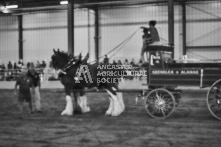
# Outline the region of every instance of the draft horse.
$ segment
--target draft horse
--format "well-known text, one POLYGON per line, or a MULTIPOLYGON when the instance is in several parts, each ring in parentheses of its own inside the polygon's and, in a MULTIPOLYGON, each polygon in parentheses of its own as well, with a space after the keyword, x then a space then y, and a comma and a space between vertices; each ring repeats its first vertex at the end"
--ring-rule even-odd
POLYGON ((117 90, 119 90, 118 85, 118 83, 110 82, 108 80, 104 80, 104 82, 98 82, 98 79, 104 78, 114 78, 112 77, 104 76, 101 74, 97 74, 103 72, 104 72, 109 69, 102 69, 98 68, 98 64, 91 64, 87 63, 87 61, 89 57, 89 55, 87 55, 83 60, 81 54, 79 56, 73 57, 73 56, 61 51, 53 49, 54 54, 52 55, 51 59, 52 67, 57 70, 60 70, 59 74, 59 78, 64 87, 66 95, 66 106, 61 115, 73 115, 75 110, 80 106, 80 110, 83 114, 84 113, 90 112, 90 109, 87 103, 87 98, 85 94, 85 89, 89 89, 93 88, 100 89, 105 89, 109 96, 110 104, 109 102, 109 107, 106 112, 105 115, 116 116, 118 116, 124 111, 125 107, 122 95, 123 94, 117 90), (71 95, 73 92, 75 102, 75 106, 73 106, 72 98, 71 95))

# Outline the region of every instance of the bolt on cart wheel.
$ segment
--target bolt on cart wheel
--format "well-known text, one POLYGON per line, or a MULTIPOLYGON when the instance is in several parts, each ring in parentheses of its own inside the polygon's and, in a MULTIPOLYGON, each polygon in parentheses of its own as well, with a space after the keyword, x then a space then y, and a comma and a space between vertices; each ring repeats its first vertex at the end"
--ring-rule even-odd
POLYGON ((175 99, 173 95, 170 91, 167 90, 162 88, 157 88, 159 89, 155 89, 149 92, 147 96, 146 95, 145 105, 147 113, 154 118, 163 119, 170 116, 174 110, 175 108, 175 99))
POLYGON ((221 79, 217 81, 210 87, 210 88, 207 94, 207 105, 210 112, 214 117, 220 120, 221 120, 221 79))

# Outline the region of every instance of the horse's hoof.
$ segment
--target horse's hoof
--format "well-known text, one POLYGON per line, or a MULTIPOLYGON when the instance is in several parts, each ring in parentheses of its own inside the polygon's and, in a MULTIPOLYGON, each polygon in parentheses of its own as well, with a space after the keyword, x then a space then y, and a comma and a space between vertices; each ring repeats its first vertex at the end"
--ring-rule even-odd
POLYGON ((90 111, 90 107, 86 107, 86 109, 85 113, 91 112, 90 111))
POLYGON ((65 115, 70 116, 74 114, 70 112, 67 112, 65 109, 61 114, 61 115, 65 115))
POLYGON ((122 107, 120 113, 124 112, 125 108, 124 106, 123 109, 122 107))
POLYGON ((110 112, 106 112, 105 114, 106 116, 110 116, 112 114, 110 112))
POLYGON ((111 116, 119 116, 121 114, 118 112, 113 112, 112 111, 111 116))
POLYGON ((82 109, 82 113, 86 113, 90 112, 90 107, 85 107, 82 109))
POLYGON ((115 117, 120 115, 118 114, 113 114, 113 113, 110 115, 115 117))

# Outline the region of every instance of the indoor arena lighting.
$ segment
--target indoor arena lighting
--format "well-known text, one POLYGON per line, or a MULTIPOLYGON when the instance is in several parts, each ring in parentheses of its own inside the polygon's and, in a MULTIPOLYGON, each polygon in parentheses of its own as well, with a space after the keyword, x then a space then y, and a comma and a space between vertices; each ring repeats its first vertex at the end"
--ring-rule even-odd
POLYGON ((6 7, 7 9, 18 8, 18 5, 7 5, 6 7))
POLYGON ((68 4, 68 1, 61 1, 60 4, 63 5, 64 5, 68 4))
POLYGON ((7 9, 5 9, 1 12, 5 13, 9 13, 10 11, 7 9))

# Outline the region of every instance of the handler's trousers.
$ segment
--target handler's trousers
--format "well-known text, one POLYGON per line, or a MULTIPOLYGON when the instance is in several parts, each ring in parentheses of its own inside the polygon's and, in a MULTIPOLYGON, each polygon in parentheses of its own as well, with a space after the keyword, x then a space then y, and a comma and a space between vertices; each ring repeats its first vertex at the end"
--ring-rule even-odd
POLYGON ((34 105, 36 111, 41 111, 41 98, 39 90, 39 86, 36 86, 34 89, 35 93, 34 91, 33 97, 34 105))

